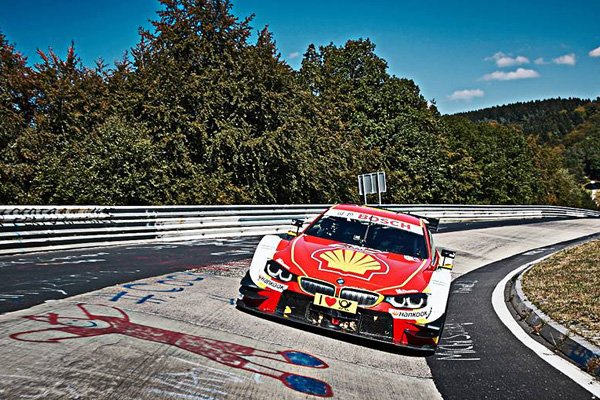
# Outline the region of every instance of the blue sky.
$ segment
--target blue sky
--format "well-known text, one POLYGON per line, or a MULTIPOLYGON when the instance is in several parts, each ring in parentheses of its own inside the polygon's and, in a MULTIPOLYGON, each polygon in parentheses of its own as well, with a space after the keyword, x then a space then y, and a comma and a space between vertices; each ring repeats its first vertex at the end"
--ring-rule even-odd
MULTIPOLYGON (((457 0, 401 1, 312 1, 236 0, 233 12, 239 17, 256 14, 253 25, 257 30, 268 24, 283 58, 294 68, 299 68, 302 54, 310 43, 321 45, 331 42, 340 46, 349 39, 370 38, 377 46, 377 53, 387 60, 390 74, 415 80, 426 98, 435 100, 441 112, 450 113, 512 102, 561 96, 594 98, 600 95, 600 1, 520 1, 482 2, 457 0)), ((151 0, 105 0, 100 2, 48 0, 14 1, 0 0, 0 28, 12 43, 33 62, 37 61, 35 50, 51 47, 63 57, 71 40, 75 41, 77 52, 87 66, 100 56, 110 63, 138 41, 137 26, 149 26, 148 19, 154 18, 158 4, 151 0)))

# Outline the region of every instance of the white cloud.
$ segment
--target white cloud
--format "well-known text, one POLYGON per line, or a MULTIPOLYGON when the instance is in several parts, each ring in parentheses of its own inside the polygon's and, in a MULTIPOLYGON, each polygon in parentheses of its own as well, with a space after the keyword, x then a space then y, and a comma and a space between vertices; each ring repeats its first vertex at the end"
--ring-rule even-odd
POLYGON ((501 52, 497 52, 492 56, 485 59, 491 61, 495 61, 496 65, 501 68, 519 65, 527 64, 531 61, 527 57, 523 56, 519 56, 513 57, 509 55, 505 54, 501 52))
POLYGON ((576 64, 576 57, 574 53, 570 53, 553 59, 553 63, 557 64, 566 65, 570 65, 572 66, 576 64))
POLYGON ((454 101, 471 101, 473 98, 482 97, 485 95, 484 91, 477 89, 466 89, 464 90, 458 90, 453 92, 452 95, 448 96, 448 99, 454 101))
POLYGON ((514 58, 508 57, 503 57, 497 60, 496 59, 496 64, 500 67, 506 67, 510 66, 521 65, 529 63, 529 59, 526 57, 522 56, 518 56, 514 58))
POLYGON ((600 46, 592 50, 588 53, 590 57, 600 57, 600 46))
POLYGON ((300 53, 298 52, 293 52, 289 54, 288 58, 291 60, 298 58, 300 55, 300 53))
POLYGON ((507 80, 511 80, 532 78, 536 78, 540 76, 538 72, 532 69, 518 68, 517 70, 508 72, 500 71, 496 71, 492 73, 484 75, 481 79, 485 81, 496 80, 500 80, 502 81, 507 80))
MULTIPOLYGON (((551 61, 547 61, 542 57, 535 59, 534 63, 538 65, 558 64, 559 65, 575 65, 576 63, 576 56, 574 53, 570 53, 553 59, 551 61)), ((599 57, 600 55, 600 50, 599 52, 599 57)))

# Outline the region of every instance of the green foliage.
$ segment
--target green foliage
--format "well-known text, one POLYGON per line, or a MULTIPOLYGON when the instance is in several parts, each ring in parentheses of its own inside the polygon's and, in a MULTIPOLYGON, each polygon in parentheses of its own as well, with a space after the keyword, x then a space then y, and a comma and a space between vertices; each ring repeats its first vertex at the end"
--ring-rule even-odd
POLYGON ((529 143, 534 153, 537 177, 543 184, 537 187, 538 201, 543 203, 569 205, 584 207, 593 207, 588 195, 580 188, 590 180, 600 180, 600 98, 593 101, 582 99, 562 99, 558 98, 496 107, 462 114, 470 119, 486 121, 492 120, 515 125, 531 136, 529 143))
POLYGON ((457 152, 463 150, 473 161, 474 167, 472 173, 476 179, 472 183, 473 188, 470 192, 470 197, 467 201, 486 204, 530 204, 536 202, 535 193, 536 180, 531 151, 527 145, 526 139, 519 130, 495 123, 474 123, 462 117, 446 117, 446 122, 449 127, 450 141, 457 152))
POLYGON ((457 114, 473 121, 493 121, 504 124, 514 124, 519 126, 525 134, 538 136, 541 143, 557 144, 567 134, 584 121, 585 115, 584 105, 590 100, 575 98, 557 99, 538 100, 527 102, 520 102, 457 114))
POLYGON ((252 43, 251 17, 240 20, 233 16, 229 0, 163 0, 153 31, 140 30, 140 43, 110 69, 99 60, 95 69, 83 68, 72 44, 63 60, 51 51, 39 54, 42 61, 31 68, 0 33, 0 204, 187 204, 360 202, 355 187, 357 174, 377 170, 387 171, 389 192, 383 197, 386 203, 534 203, 584 205, 582 194, 572 175, 573 167, 581 165, 581 174, 594 174, 598 167, 596 140, 598 123, 590 118, 594 111, 576 101, 569 102, 568 122, 591 121, 571 133, 559 131, 568 147, 540 145, 538 139, 528 139, 520 129, 493 123, 473 123, 464 118, 441 117, 435 106, 426 101, 413 81, 388 74, 386 61, 377 55, 375 45, 368 39, 351 40, 343 45, 309 46, 298 72, 281 60, 271 33, 264 27, 252 43))
POLYGON ((159 161, 159 151, 144 128, 127 123, 115 117, 111 117, 92 133, 87 135, 80 141, 72 142, 58 152, 46 155, 40 164, 42 165, 31 190, 38 193, 41 198, 48 199, 50 203, 65 202, 72 204, 137 204, 152 204, 155 196, 160 196, 160 189, 165 179, 165 165, 159 161))
POLYGON ((26 66, 26 59, 11 46, 7 41, 4 35, 0 31, 0 150, 2 150, 24 129, 28 126, 33 117, 33 107, 32 103, 33 91, 32 79, 30 79, 31 73, 31 69, 26 66))
POLYGON ((546 146, 540 145, 537 139, 533 137, 529 137, 529 145, 535 165, 535 169, 537 182, 537 193, 538 203, 589 208, 594 208, 594 205, 587 193, 581 189, 581 185, 576 178, 565 166, 566 164, 563 146, 546 146))
POLYGON ((82 66, 80 60, 76 55, 73 43, 68 50, 66 59, 62 60, 51 50, 46 54, 41 51, 37 51, 43 61, 36 66, 34 90, 36 111, 35 116, 35 124, 38 129, 51 135, 53 139, 48 145, 56 149, 74 140, 81 140, 98 124, 105 119, 108 100, 106 86, 101 75, 103 67, 99 66, 98 70, 91 70, 82 66))
POLYGON ((27 198, 28 185, 27 178, 32 172, 34 161, 34 155, 23 149, 18 145, 18 141, 21 136, 28 136, 32 133, 29 127, 33 119, 33 89, 32 70, 26 66, 26 59, 9 44, 4 35, 0 32, 0 184, 0 202, 9 203, 22 201, 27 198))
POLYGON ((361 40, 349 41, 342 47, 337 47, 332 44, 317 49, 310 45, 304 57, 299 76, 300 81, 316 96, 322 108, 331 110, 338 115, 349 134, 358 139, 355 143, 358 158, 355 162, 357 172, 382 169, 387 171, 390 191, 386 195, 388 201, 401 202, 438 202, 448 199, 445 171, 449 169, 449 154, 443 132, 436 110, 429 107, 413 81, 390 76, 386 71, 387 63, 375 54, 375 46, 371 41, 361 40))
POLYGON ((582 124, 566 136, 564 142, 567 149, 566 153, 571 169, 579 173, 579 175, 583 174, 593 180, 600 180, 600 104, 596 103, 593 114, 582 124))

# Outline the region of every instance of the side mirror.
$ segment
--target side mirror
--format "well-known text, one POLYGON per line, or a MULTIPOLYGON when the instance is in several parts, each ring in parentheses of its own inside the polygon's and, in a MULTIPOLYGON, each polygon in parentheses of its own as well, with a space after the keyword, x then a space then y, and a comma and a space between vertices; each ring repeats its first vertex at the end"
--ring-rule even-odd
POLYGON ((456 252, 446 249, 442 249, 441 252, 441 256, 442 258, 441 263, 439 267, 440 268, 451 270, 453 269, 455 256, 456 256, 456 252))
POLYGON ((304 225, 304 221, 300 219, 293 219, 292 222, 292 228, 287 232, 288 236, 293 237, 297 236, 298 235, 300 230, 303 226, 304 225), (296 228, 294 232, 294 227, 296 228))

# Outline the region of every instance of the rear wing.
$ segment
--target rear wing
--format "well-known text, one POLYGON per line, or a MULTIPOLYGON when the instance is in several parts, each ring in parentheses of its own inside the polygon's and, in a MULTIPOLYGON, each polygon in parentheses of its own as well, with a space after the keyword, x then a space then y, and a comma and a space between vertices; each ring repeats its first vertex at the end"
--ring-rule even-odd
POLYGON ((410 215, 418 218, 422 220, 431 231, 436 232, 438 231, 440 220, 439 218, 426 217, 421 215, 415 214, 413 212, 409 211, 404 212, 402 211, 397 211, 381 207, 380 209, 397 213, 402 214, 410 215))
POLYGON ((406 212, 406 214, 416 217, 421 219, 431 231, 436 232, 438 231, 439 224, 441 219, 437 218, 427 217, 415 214, 411 212, 406 212))

